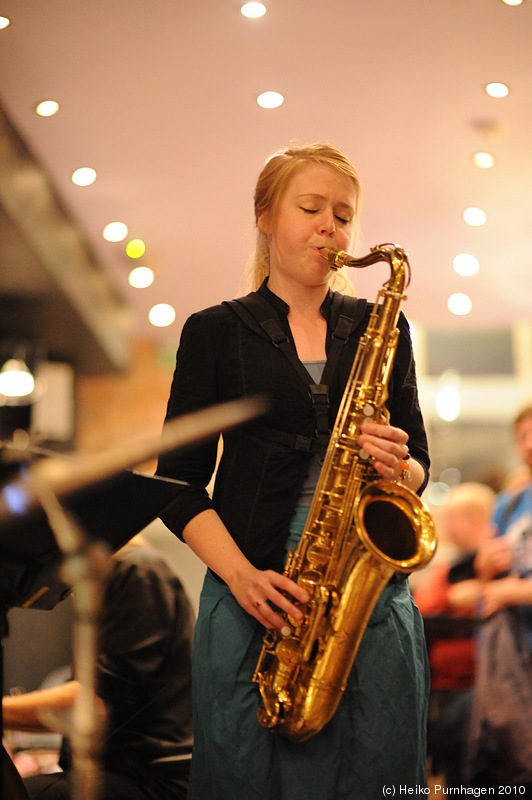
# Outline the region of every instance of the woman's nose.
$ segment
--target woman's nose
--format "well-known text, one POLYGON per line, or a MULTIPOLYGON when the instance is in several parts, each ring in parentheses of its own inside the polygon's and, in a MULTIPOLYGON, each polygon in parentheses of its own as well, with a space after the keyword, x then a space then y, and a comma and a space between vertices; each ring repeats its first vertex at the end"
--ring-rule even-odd
POLYGON ((333 213, 328 211, 324 211, 320 217, 320 223, 319 227, 321 232, 330 234, 334 232, 336 227, 335 222, 335 218, 333 213))

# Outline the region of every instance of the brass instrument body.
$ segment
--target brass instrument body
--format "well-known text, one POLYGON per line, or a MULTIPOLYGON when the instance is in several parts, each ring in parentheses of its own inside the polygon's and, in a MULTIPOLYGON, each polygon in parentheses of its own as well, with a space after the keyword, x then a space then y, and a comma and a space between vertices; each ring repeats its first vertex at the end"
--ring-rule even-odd
POLYGON ((357 441, 363 421, 388 422, 387 389, 397 345, 399 307, 409 275, 407 257, 403 250, 389 245, 374 247, 366 258, 355 259, 342 252, 328 250, 325 255, 334 269, 344 265, 363 267, 385 259, 391 264, 391 278, 380 291, 365 333, 360 341, 329 443, 302 536, 296 549, 289 552, 284 574, 308 590, 310 601, 301 608, 305 616, 301 622, 288 618, 293 633, 284 638, 273 632, 267 632, 253 679, 259 686, 263 704, 257 711, 259 723, 294 741, 304 741, 319 731, 332 717, 340 700, 367 624, 379 597, 390 578, 397 571, 408 573, 425 566, 434 554, 436 543, 433 521, 428 510, 417 495, 398 483, 381 479, 357 441))

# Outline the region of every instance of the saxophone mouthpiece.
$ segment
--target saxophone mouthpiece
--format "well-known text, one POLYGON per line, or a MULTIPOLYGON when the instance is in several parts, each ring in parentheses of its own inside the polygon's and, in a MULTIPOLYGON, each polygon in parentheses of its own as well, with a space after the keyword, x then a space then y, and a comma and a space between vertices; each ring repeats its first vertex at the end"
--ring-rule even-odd
POLYGON ((336 250, 332 248, 325 247, 320 250, 321 254, 328 262, 332 270, 337 270, 343 266, 347 265, 349 266, 355 260, 349 254, 341 250, 336 250))
POLYGON ((330 268, 336 270, 343 266, 343 262, 340 257, 348 254, 341 250, 335 250, 331 247, 322 247, 320 252, 325 260, 329 262, 330 268))

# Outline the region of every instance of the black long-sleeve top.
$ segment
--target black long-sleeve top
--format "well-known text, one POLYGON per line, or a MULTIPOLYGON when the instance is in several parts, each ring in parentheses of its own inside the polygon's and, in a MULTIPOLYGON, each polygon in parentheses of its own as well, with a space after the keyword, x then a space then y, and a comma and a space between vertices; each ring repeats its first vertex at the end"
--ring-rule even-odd
MULTIPOLYGON (((191 315, 183 327, 167 411, 167 420, 186 413, 233 399, 259 394, 266 397, 270 407, 258 426, 250 424, 223 435, 223 451, 217 471, 212 500, 206 490, 216 466, 217 443, 212 441, 190 449, 166 454, 160 458, 157 473, 189 482, 160 516, 168 528, 181 538, 184 527, 196 515, 209 508, 214 508, 244 554, 259 568, 282 569, 284 547, 291 519, 312 455, 268 438, 265 430, 279 431, 311 438, 315 436, 315 419, 309 390, 281 350, 252 330, 224 303, 191 315)), ((414 361, 407 320, 401 312, 399 322, 400 336, 389 387, 390 423, 409 433, 409 453, 426 469, 425 485, 428 478, 429 460, 426 435, 419 405, 414 361)), ((360 338, 366 329, 371 309, 369 303, 365 316, 352 332, 342 351, 329 388, 329 423, 333 426, 360 338)), ((269 290, 266 281, 259 290, 276 311, 284 331, 295 349, 287 317, 288 305, 269 290)), ((337 314, 330 290, 321 308, 327 322, 326 350, 329 355, 337 314)))

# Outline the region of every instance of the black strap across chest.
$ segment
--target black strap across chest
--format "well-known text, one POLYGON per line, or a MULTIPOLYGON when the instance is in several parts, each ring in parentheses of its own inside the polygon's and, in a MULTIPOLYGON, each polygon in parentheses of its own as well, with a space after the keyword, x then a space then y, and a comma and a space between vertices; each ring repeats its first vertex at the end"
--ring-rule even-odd
POLYGON ((331 314, 338 313, 326 364, 322 376, 321 382, 317 384, 299 358, 274 309, 261 294, 254 292, 246 296, 224 303, 230 307, 248 327, 271 341, 273 345, 279 349, 291 364, 299 376, 308 387, 315 417, 316 439, 288 434, 282 431, 267 430, 268 436, 271 440, 286 444, 296 449, 310 451, 317 449, 322 452, 326 449, 330 434, 330 428, 328 416, 329 402, 329 394, 328 389, 337 366, 342 348, 347 342, 352 331, 363 318, 367 305, 367 301, 336 293, 333 297, 331 314))

